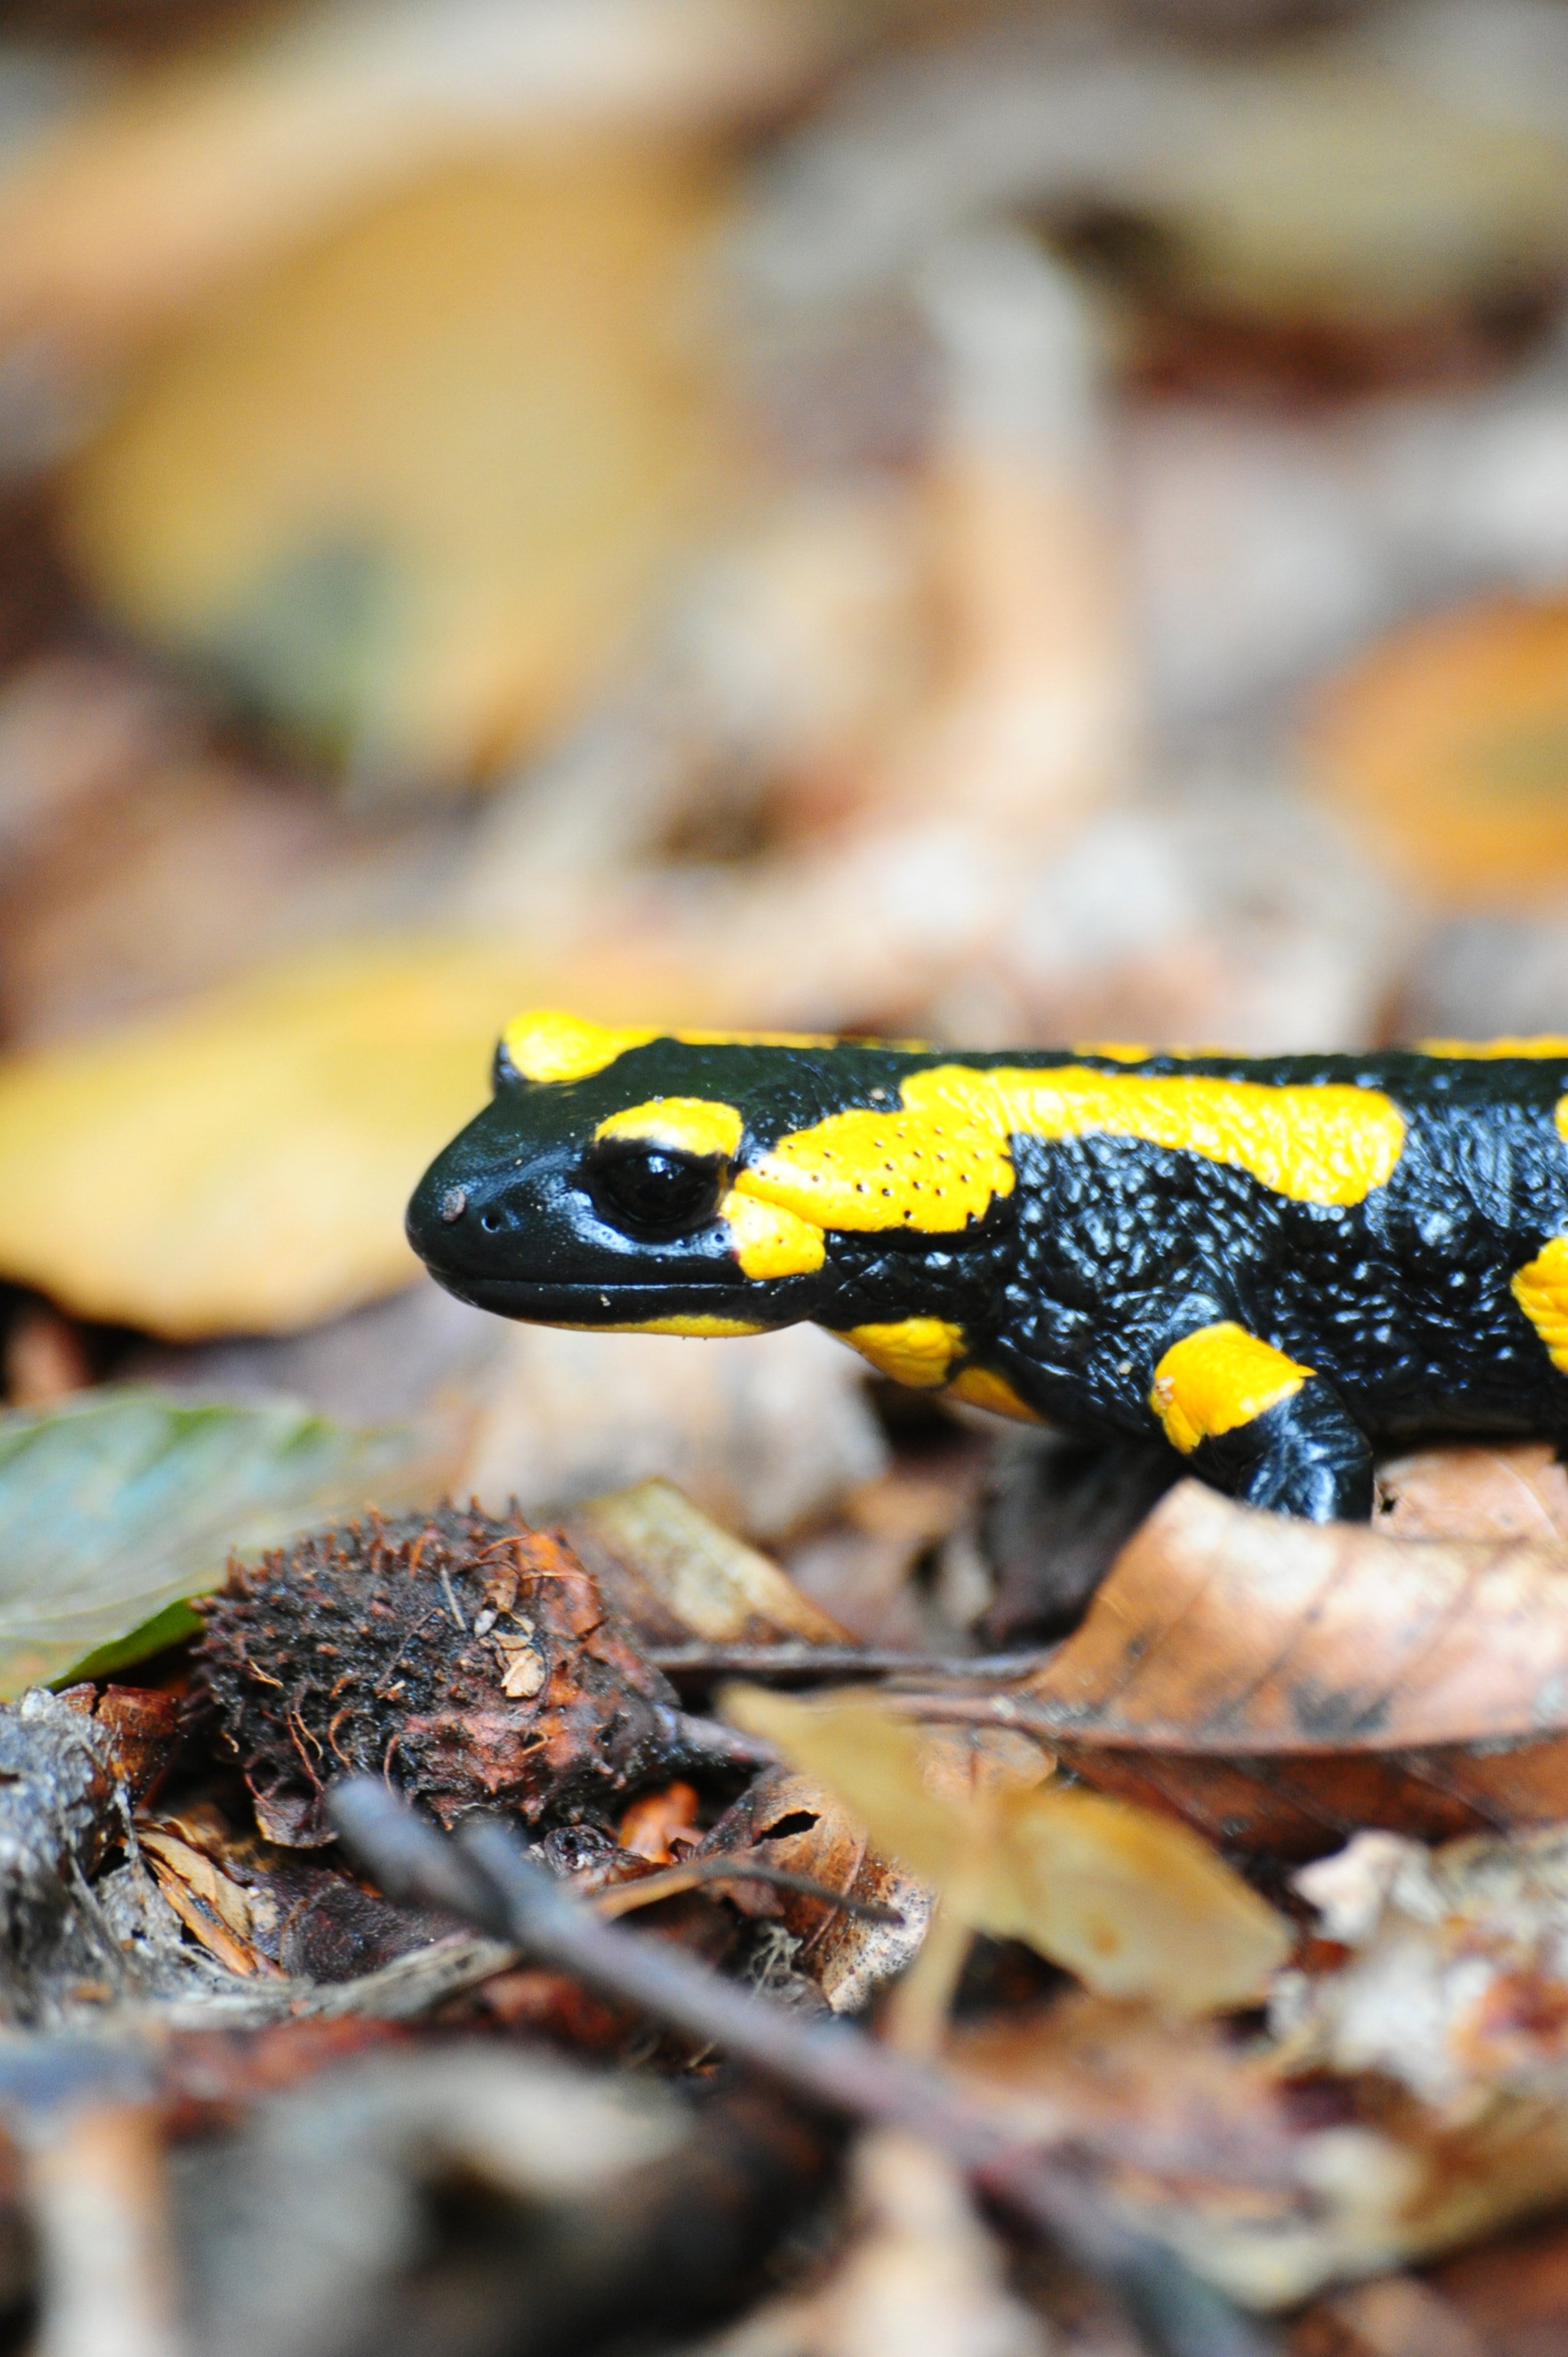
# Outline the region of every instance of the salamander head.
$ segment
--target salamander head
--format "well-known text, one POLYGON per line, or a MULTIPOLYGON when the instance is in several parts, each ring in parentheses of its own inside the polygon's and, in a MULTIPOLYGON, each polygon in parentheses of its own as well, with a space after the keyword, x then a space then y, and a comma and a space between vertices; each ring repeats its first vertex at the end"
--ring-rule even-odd
POLYGON ((432 1164, 408 1211, 409 1241, 442 1284, 466 1300, 507 1316, 548 1322, 705 1333, 753 1330, 813 1318, 838 1327, 900 1307, 909 1295, 909 1250, 957 1240, 1013 1182, 1004 1149, 983 1168, 954 1131, 919 1125, 902 1107, 901 1082, 939 1058, 890 1046, 802 1038, 613 1031, 562 1015, 530 1013, 510 1025, 497 1054, 494 1100, 432 1164))

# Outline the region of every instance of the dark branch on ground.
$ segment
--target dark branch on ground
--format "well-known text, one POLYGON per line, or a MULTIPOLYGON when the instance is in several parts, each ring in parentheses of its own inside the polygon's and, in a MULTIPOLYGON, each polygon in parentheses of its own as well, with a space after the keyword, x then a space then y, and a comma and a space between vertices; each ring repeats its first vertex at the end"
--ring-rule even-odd
POLYGON ((683 1952, 618 1929, 568 1892, 498 1822, 478 1823, 450 1840, 374 1779, 355 1776, 334 1786, 328 1803, 333 1823, 349 1849, 391 1898, 447 1909, 619 2006, 639 2010, 671 2029, 761 2071, 796 2096, 840 2116, 916 2134, 940 2150, 991 2202, 1046 2238, 1118 2297, 1154 2357, 1267 2357, 1273 2336, 1242 2316, 1167 2250, 1122 2223, 1082 2170, 1019 2141, 939 2070, 897 2056, 847 2023, 810 2021, 737 1986, 683 1952))

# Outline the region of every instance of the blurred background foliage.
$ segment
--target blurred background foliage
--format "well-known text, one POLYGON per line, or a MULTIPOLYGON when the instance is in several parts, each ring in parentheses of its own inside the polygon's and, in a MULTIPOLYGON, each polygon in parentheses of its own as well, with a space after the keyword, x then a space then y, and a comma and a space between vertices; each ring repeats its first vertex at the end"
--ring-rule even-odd
POLYGON ((351 0, 285 7, 171 0, 29 0, 0 30, 0 1254, 13 1404, 49 1397, 108 1369, 207 1383, 217 1366, 376 1415, 390 1380, 321 1372, 379 1301, 413 1303, 399 1411, 477 1345, 413 1288, 398 1208, 424 1156, 482 1095, 492 1037, 528 998, 612 1019, 873 1028, 988 1045, 1101 1037, 1267 1050, 1563 1027, 1568 973, 1568 10, 1556 0, 1286 5, 1258 0, 865 1, 832 7, 755 0, 351 0))

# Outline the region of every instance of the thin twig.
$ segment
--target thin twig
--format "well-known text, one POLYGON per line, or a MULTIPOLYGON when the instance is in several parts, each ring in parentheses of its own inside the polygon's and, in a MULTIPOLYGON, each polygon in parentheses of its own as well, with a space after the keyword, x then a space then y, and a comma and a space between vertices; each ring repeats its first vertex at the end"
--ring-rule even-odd
POLYGON ((694 1857, 647 1876, 595 1893, 591 1901, 601 1917, 609 1921, 662 1899, 680 1894, 704 1884, 750 1880, 817 1899, 857 1919, 901 1927, 906 1920, 898 1910, 879 1902, 855 1898, 810 1876, 786 1868, 744 1851, 729 1856, 712 1854, 694 1857))
POLYGON ((983 2192, 1058 2246, 1119 2295, 1155 2357, 1263 2357, 1273 2342, 1168 2251, 1122 2224, 1079 2170, 1026 2144, 940 2070, 892 2054, 847 2023, 810 2020, 747 1992, 668 1943, 639 1938, 599 1917, 529 1857, 504 1826, 482 1823, 451 1842, 374 1780, 357 1776, 336 1784, 328 1805, 337 1832, 390 1897, 443 1907, 517 1944, 530 1957, 572 1975, 608 2002, 642 2011, 700 2045, 714 2044, 770 2075, 799 2097, 842 2115, 917 2133, 949 2156, 983 2192))
POLYGON ((716 1720, 668 1708, 661 1712, 667 1727, 671 1763, 683 1761, 698 1766, 751 1769, 777 1764, 780 1755, 772 1744, 728 1727, 716 1720))
POLYGON ((1062 1711, 1043 1706, 1028 1695, 910 1692, 895 1690, 878 1695, 879 1705, 898 1715, 930 1722, 1004 1727, 1023 1733, 1047 1745, 1062 1740, 1071 1730, 1062 1711))
POLYGON ((763 1680, 807 1678, 811 1680, 903 1675, 999 1680, 1025 1677, 1036 1673, 1052 1658, 1057 1647, 964 1658, 919 1654, 886 1647, 817 1645, 792 1642, 725 1645, 696 1641, 643 1648, 647 1659, 669 1676, 713 1679, 736 1675, 763 1680))

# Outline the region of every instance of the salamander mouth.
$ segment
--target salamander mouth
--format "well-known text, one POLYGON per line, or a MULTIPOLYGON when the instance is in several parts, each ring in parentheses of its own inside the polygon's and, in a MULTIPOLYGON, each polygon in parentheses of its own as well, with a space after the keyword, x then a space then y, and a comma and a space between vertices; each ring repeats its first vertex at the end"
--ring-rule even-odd
POLYGON ((765 1288, 721 1285, 553 1283, 481 1275, 429 1262, 429 1273, 453 1296, 482 1310, 515 1319, 576 1326, 635 1326, 667 1317, 701 1316, 767 1323, 768 1318, 758 1297, 765 1288))

